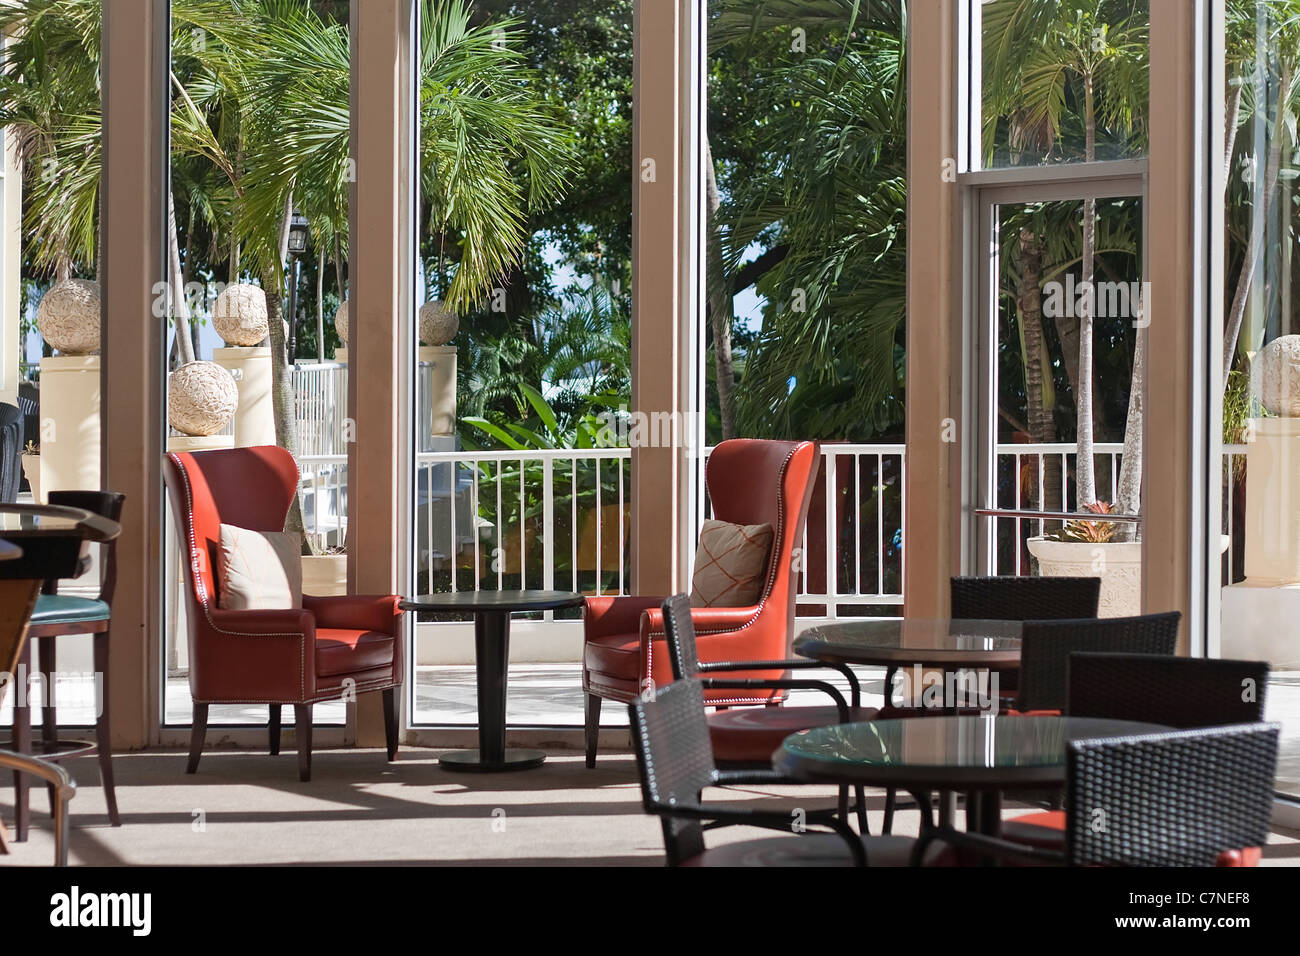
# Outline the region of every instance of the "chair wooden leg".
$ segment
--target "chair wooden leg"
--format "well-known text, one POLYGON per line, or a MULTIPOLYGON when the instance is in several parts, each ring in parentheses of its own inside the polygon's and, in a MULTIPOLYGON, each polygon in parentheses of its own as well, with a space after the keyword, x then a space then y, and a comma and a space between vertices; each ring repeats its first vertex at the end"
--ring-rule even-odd
POLYGON ((202 752, 207 725, 209 704, 194 702, 193 707, 191 742, 186 774, 192 774, 196 773, 202 752))
POLYGON ((595 694, 587 693, 585 697, 585 715, 584 732, 586 763, 587 768, 595 768, 599 734, 602 698, 595 694))
MULTIPOLYGON (((58 725, 55 701, 55 679, 57 671, 57 657, 56 638, 52 636, 36 638, 39 667, 42 677, 41 686, 42 700, 41 709, 42 721, 40 732, 43 753, 47 755, 58 754, 58 725)), ((46 787, 51 815, 53 816, 57 799, 57 791, 54 785, 46 783, 46 787)))
POLYGON ((398 688, 387 688, 382 692, 387 752, 387 758, 390 762, 396 759, 398 748, 398 736, 400 716, 400 700, 397 693, 398 688))
POLYGON ((886 792, 884 815, 882 826, 882 834, 887 835, 891 834, 893 821, 896 809, 897 799, 897 791, 890 787, 886 792))
POLYGON ((96 719, 96 744, 102 784, 111 825, 115 827, 122 826, 116 798, 112 760, 111 739, 109 717, 110 701, 109 658, 109 631, 94 634, 93 652, 95 673, 101 682, 101 710, 96 719))
MULTIPOLYGON (((27 838, 30 819, 30 783, 26 774, 18 771, 14 771, 15 804, 13 842, 24 842, 27 838)), ((20 754, 28 754, 32 752, 30 708, 30 700, 24 699, 21 707, 18 700, 15 700, 12 737, 13 749, 20 754)), ((30 642, 24 647, 20 660, 20 673, 30 674, 31 660, 31 647, 30 642)), ((20 686, 19 693, 26 695, 29 689, 20 686)))
POLYGON ((281 733, 281 714, 282 704, 269 704, 268 730, 270 755, 275 756, 280 753, 281 733))
POLYGON ((297 741, 299 774, 301 782, 309 782, 311 778, 312 720, 312 704, 294 704, 297 741))
POLYGON ((866 836, 870 834, 866 807, 865 790, 863 786, 860 785, 855 787, 855 798, 857 805, 857 814, 859 825, 859 831, 862 836, 866 836))

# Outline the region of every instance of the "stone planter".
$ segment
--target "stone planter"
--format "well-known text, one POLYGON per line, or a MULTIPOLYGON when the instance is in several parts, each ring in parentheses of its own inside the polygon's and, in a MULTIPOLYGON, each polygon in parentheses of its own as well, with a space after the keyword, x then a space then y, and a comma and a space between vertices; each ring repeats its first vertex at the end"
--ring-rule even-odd
POLYGON ((1099 617, 1119 617, 1141 614, 1141 573, 1142 543, 1138 541, 1109 542, 1103 543, 1064 541, 1035 537, 1027 541, 1028 549, 1038 562, 1042 576, 1101 577, 1099 617))
POLYGON ((22 468, 30 486, 32 498, 35 503, 44 503, 41 493, 41 456, 37 454, 21 454, 22 468))
POLYGON ((303 574, 303 593, 312 596, 342 596, 348 594, 347 569, 347 554, 334 554, 332 555, 315 555, 302 557, 303 574))

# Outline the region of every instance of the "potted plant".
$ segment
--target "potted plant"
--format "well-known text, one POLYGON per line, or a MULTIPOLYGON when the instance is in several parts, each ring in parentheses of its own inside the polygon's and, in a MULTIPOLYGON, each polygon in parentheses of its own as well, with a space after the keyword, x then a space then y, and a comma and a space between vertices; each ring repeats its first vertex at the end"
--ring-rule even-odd
MULTIPOLYGON (((1061 530, 1028 540, 1029 551, 1038 562, 1040 573, 1045 576, 1080 576, 1101 578, 1099 617, 1114 617, 1140 614, 1141 604, 1141 566, 1142 546, 1140 540, 1119 540, 1120 525, 1112 521, 1076 519, 1064 523, 1061 530)), ((1116 510, 1110 503, 1101 501, 1081 506, 1080 510, 1100 515, 1113 514, 1116 510)))

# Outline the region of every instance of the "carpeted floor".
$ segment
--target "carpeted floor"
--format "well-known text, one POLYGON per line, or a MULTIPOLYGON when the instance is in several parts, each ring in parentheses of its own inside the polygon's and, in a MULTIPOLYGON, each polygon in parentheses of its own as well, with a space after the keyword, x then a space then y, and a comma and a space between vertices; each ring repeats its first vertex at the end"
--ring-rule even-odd
MULTIPOLYGON (((312 782, 299 784, 293 750, 272 758, 264 751, 209 751, 195 776, 184 775, 185 756, 177 751, 121 754, 114 758, 123 827, 109 827, 93 757, 67 763, 81 790, 72 802, 71 863, 95 865, 160 864, 199 865, 289 864, 658 865, 663 861, 660 825, 641 811, 635 764, 629 754, 602 756, 595 770, 586 769, 578 753, 556 752, 540 770, 502 775, 451 775, 438 768, 435 751, 407 747, 393 766, 376 750, 319 751, 314 757, 312 782)), ((802 806, 826 806, 834 801, 831 788, 764 788, 709 792, 707 798, 731 801, 773 800, 787 812, 802 806)), ((33 789, 34 833, 0 865, 48 865, 53 853, 44 789, 33 789)), ((1264 852, 1264 865, 1300 865, 1300 833, 1278 833, 1264 852)), ((763 836, 757 830, 731 829, 710 834, 710 843, 763 836)), ((0 816, 12 824, 12 790, 6 778, 0 790, 0 816)), ((894 832, 915 833, 918 815, 914 810, 900 813, 894 832)), ((872 829, 878 832, 884 794, 869 793, 872 829)))

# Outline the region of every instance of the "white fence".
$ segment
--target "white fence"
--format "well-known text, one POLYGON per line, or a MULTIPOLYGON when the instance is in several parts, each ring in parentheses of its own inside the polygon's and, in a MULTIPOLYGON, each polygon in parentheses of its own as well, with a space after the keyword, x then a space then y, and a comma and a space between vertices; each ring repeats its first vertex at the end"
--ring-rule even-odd
MULTIPOLYGON (((630 589, 630 450, 617 448, 520 451, 420 451, 414 473, 416 586, 420 590, 472 590, 486 588, 554 588, 592 593, 627 594, 630 589)), ((803 619, 889 615, 903 604, 905 449, 902 444, 827 444, 821 447, 822 463, 800 549, 798 612, 803 619)), ((346 366, 329 363, 295 369, 304 516, 307 531, 321 548, 344 543, 347 509, 346 366)), ((1077 451, 1072 443, 997 445, 995 506, 1009 510, 1074 510, 1072 474, 1077 451)), ((996 516, 994 571, 1001 574, 1031 574, 1025 539, 1044 531, 1044 519, 996 516)), ((1103 442, 1093 449, 1099 497, 1115 499, 1123 445, 1103 442)), ((1232 576, 1240 531, 1233 523, 1239 482, 1225 479, 1224 534, 1228 535, 1227 568, 1232 576)), ((1244 460, 1245 446, 1224 447, 1225 477, 1244 460)))

